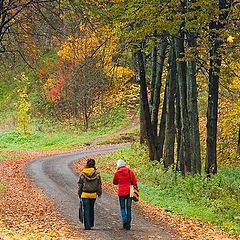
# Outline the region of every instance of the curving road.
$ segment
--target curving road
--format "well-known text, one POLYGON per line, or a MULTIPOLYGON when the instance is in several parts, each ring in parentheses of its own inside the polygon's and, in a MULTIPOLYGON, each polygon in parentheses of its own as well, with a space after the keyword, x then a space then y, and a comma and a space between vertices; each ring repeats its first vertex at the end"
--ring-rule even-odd
POLYGON ((173 235, 161 226, 155 225, 147 220, 133 209, 133 222, 131 231, 126 231, 122 229, 117 196, 116 196, 104 191, 102 197, 96 201, 95 216, 95 225, 94 230, 88 231, 81 230, 83 227, 78 219, 78 208, 79 202, 77 194, 77 184, 78 178, 72 171, 71 167, 74 161, 84 157, 91 156, 97 154, 113 152, 120 148, 119 146, 112 146, 99 149, 91 150, 85 150, 77 152, 67 153, 59 155, 55 155, 48 157, 35 160, 30 163, 27 169, 28 173, 37 185, 45 191, 57 204, 61 211, 70 223, 80 227, 80 231, 83 232, 86 239, 106 240, 111 239, 121 240, 134 239, 163 239, 167 240, 176 239, 173 235))

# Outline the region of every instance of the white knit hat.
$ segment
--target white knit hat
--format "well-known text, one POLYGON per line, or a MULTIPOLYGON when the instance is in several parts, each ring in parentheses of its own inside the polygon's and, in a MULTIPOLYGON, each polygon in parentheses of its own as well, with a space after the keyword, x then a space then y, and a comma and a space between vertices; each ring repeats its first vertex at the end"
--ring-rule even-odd
POLYGON ((125 161, 121 159, 120 158, 117 162, 117 166, 118 168, 121 167, 125 166, 125 161))

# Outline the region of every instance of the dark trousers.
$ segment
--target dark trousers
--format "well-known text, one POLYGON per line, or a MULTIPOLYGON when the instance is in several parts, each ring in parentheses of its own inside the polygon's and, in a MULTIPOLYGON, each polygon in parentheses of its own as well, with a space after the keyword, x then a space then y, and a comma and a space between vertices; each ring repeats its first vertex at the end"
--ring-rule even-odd
POLYGON ((132 214, 131 209, 132 201, 130 197, 128 196, 130 195, 126 195, 122 196, 119 196, 120 210, 123 223, 124 228, 129 229, 130 229, 131 225, 132 214))
POLYGON ((96 199, 84 198, 82 198, 84 213, 84 225, 85 229, 89 229, 94 226, 94 206, 96 199))

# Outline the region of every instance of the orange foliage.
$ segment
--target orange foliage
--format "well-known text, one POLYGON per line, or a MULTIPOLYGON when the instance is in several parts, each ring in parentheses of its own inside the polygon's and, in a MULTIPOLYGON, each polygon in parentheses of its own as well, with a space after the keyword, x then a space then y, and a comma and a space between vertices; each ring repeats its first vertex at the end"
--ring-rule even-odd
POLYGON ((44 69, 39 69, 38 74, 39 76, 46 77, 44 76, 48 77, 44 87, 46 93, 49 97, 52 102, 56 101, 60 96, 63 88, 64 82, 68 79, 71 74, 74 67, 74 64, 71 63, 69 64, 61 60, 59 60, 52 66, 50 70, 44 69), (51 74, 47 71, 51 71, 52 72, 51 74))
POLYGON ((40 79, 44 79, 48 77, 48 70, 45 68, 41 68, 37 70, 37 74, 40 79))
POLYGON ((56 101, 61 92, 65 79, 63 78, 59 78, 56 86, 52 87, 49 93, 50 97, 53 102, 56 101))

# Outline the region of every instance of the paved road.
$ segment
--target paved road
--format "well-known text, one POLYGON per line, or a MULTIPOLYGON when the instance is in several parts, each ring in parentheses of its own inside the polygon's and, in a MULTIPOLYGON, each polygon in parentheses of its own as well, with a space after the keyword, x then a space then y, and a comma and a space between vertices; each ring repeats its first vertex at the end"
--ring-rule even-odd
POLYGON ((119 208, 117 196, 107 193, 109 192, 103 191, 102 197, 96 201, 95 216, 95 226, 94 230, 88 231, 84 231, 82 226, 78 219, 78 206, 79 202, 77 194, 77 184, 78 178, 72 171, 71 167, 74 161, 84 157, 91 156, 95 154, 113 152, 120 148, 119 146, 113 146, 92 150, 87 150, 76 152, 61 154, 35 160, 30 163, 27 169, 28 173, 38 186, 44 190, 57 204, 61 211, 69 221, 69 223, 76 225, 80 227, 87 239, 105 240, 112 239, 118 240, 125 239, 123 240, 132 239, 167 239, 165 240, 177 239, 161 226, 152 224, 137 212, 133 209, 133 222, 131 231, 122 230, 122 227, 119 212, 119 208))

